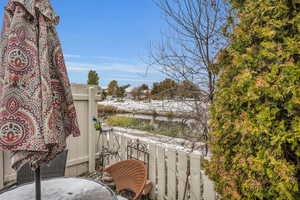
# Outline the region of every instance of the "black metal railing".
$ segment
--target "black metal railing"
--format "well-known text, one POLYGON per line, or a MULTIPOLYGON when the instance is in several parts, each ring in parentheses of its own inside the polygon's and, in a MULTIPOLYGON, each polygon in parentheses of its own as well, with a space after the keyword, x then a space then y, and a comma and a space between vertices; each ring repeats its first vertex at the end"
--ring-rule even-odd
POLYGON ((148 177, 149 175, 149 148, 147 144, 141 143, 137 138, 136 140, 132 140, 128 141, 127 146, 127 159, 130 159, 139 160, 145 163, 147 170, 148 177))

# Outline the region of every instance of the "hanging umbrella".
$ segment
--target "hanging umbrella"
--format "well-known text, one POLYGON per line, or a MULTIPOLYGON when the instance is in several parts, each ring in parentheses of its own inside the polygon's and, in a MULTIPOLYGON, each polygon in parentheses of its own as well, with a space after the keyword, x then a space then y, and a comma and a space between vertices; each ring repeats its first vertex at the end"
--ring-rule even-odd
POLYGON ((20 169, 25 163, 29 163, 33 169, 39 169, 39 166, 51 160, 65 149, 67 136, 72 135, 78 137, 80 133, 77 118, 70 87, 70 83, 68 77, 61 47, 55 28, 59 19, 54 12, 50 4, 49 0, 9 0, 5 8, 4 19, 0 44, 0 150, 8 150, 12 152, 12 168, 16 170, 20 169))

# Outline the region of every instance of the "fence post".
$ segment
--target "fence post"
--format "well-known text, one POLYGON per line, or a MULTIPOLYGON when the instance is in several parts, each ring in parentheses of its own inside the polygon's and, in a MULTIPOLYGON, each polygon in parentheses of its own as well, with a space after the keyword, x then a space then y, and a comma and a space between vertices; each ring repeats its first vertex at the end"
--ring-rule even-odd
POLYGON ((89 87, 89 91, 88 108, 88 135, 89 153, 89 172, 94 172, 95 170, 95 158, 96 140, 96 134, 93 121, 93 117, 96 117, 96 111, 97 111, 95 99, 96 91, 94 87, 89 87))
POLYGON ((2 151, 0 151, 0 188, 1 190, 4 186, 4 157, 3 159, 4 155, 3 156, 4 152, 2 151))

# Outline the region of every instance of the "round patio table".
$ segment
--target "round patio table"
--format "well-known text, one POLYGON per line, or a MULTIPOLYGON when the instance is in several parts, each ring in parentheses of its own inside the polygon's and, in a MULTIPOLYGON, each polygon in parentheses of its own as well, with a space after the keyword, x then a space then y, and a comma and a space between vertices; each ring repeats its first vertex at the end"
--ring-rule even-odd
MULTIPOLYGON (((41 190, 42 200, 117 200, 116 196, 112 190, 103 184, 96 182, 92 180, 79 178, 52 178, 54 179, 43 180, 41 183, 41 190)), ((0 200, 35 200, 35 183, 30 183, 15 187, 4 192, 0 196, 0 200)))

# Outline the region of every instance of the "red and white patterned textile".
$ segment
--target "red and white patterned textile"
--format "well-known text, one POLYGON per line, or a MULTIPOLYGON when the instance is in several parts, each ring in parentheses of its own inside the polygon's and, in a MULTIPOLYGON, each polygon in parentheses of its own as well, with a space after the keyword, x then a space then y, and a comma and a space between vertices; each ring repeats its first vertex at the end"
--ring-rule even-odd
POLYGON ((12 167, 17 170, 24 164, 29 162, 33 168, 49 161, 65 149, 67 136, 71 135, 76 136, 80 135, 77 117, 65 64, 60 43, 55 28, 59 18, 55 14, 50 4, 49 0, 9 0, 5 8, 4 20, 0 44, 0 150, 8 150, 12 152, 12 167))

